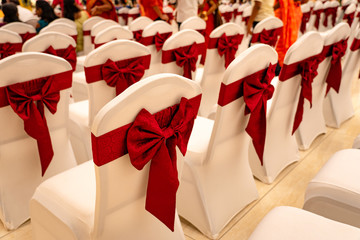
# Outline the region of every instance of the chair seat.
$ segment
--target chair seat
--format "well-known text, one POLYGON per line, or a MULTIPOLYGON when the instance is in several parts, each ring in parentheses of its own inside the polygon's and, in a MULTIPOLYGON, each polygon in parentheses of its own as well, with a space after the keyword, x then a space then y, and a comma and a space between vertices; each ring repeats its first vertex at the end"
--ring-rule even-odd
POLYGON ((352 240, 359 239, 360 233, 360 229, 344 224, 337 222, 297 208, 285 206, 275 208, 268 213, 258 225, 248 240, 263 240, 267 239, 282 240, 321 240, 319 239, 333 240, 343 239, 352 240))
POLYGON ((94 215, 96 191, 96 187, 94 165, 92 161, 89 161, 76 167, 68 170, 49 179, 38 187, 33 197, 31 205, 35 201, 46 209, 50 210, 54 215, 62 221, 68 223, 72 223, 72 225, 76 227, 76 235, 81 239, 91 239, 90 235, 92 231, 92 227, 94 222, 94 215))
POLYGON ((316 176, 312 179, 307 188, 305 196, 304 209, 308 210, 326 217, 355 226, 360 228, 360 187, 359 183, 360 177, 359 173, 360 165, 360 149, 347 149, 335 153, 321 169, 316 176))

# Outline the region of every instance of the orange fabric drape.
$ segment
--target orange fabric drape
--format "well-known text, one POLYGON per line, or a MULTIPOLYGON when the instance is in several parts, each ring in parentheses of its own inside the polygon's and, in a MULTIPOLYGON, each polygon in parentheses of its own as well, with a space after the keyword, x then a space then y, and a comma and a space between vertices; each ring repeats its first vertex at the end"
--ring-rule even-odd
POLYGON ((297 40, 299 28, 301 23, 302 15, 300 4, 296 3, 292 0, 275 0, 280 2, 280 7, 275 12, 275 16, 282 20, 284 25, 283 32, 280 36, 280 38, 276 48, 279 58, 279 63, 282 67, 285 54, 289 47, 297 40))

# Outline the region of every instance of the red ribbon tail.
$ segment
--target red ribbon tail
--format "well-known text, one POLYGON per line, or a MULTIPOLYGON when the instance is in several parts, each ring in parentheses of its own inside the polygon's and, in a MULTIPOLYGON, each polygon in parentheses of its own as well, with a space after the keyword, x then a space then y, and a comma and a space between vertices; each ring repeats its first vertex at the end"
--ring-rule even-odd
POLYGON ((338 93, 340 88, 342 73, 341 62, 340 58, 339 58, 334 65, 332 65, 330 69, 326 80, 327 86, 326 95, 329 91, 331 87, 332 88, 338 93))
POLYGON ((304 97, 300 95, 300 96, 296 112, 293 126, 292 135, 294 134, 294 133, 298 128, 302 120, 303 115, 303 111, 304 97))
POLYGON ((51 143, 50 136, 49 134, 47 139, 47 137, 39 139, 37 139, 37 145, 39 150, 39 154, 41 163, 41 167, 42 175, 43 177, 48 167, 49 166, 54 154, 53 149, 51 143))

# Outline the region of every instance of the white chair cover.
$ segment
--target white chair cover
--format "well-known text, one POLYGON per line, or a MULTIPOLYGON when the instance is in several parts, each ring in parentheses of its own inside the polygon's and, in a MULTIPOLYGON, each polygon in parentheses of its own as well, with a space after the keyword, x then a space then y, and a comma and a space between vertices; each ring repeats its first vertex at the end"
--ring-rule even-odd
POLYGON ((120 25, 123 26, 129 25, 128 24, 128 15, 129 9, 127 7, 123 7, 119 9, 117 13, 119 17, 118 20, 120 25))
MULTIPOLYGON (((32 25, 20 22, 13 22, 7 24, 0 28, 3 29, 4 29, 12 31, 18 33, 21 37, 21 35, 28 34, 33 35, 31 36, 32 38, 35 34, 36 36, 36 30, 32 25)), ((30 37, 29 35, 28 39, 30 37)), ((25 39, 23 40, 27 41, 25 39)), ((25 36, 23 37, 26 38, 25 36)))
POLYGON ((76 24, 75 21, 71 20, 67 18, 65 18, 61 17, 63 18, 58 18, 49 23, 49 25, 59 23, 63 23, 73 26, 75 28, 76 28, 76 24))
MULTIPOLYGON (((326 81, 330 68, 332 65, 331 63, 332 57, 327 57, 323 62, 319 64, 318 70, 318 75, 314 79, 312 86, 312 105, 311 109, 308 101, 305 101, 304 106, 303 118, 301 123, 295 134, 300 150, 301 149, 305 150, 309 148, 316 137, 327 132, 326 128, 324 116, 323 111, 323 104, 327 86, 326 81)), ((342 40, 346 40, 349 36, 350 32, 350 28, 345 24, 338 24, 333 28, 322 34, 324 41, 322 46, 328 46, 338 42, 342 40)), ((311 44, 311 49, 314 47, 315 43, 311 44)), ((334 91, 332 88, 330 91, 334 91)))
MULTIPOLYGON (((301 5, 301 10, 304 16, 304 14, 311 14, 311 10, 310 3, 311 2, 313 1, 308 1, 308 2, 301 5)), ((300 25, 298 33, 298 37, 299 37, 304 34, 301 31, 301 25, 300 25)), ((305 33, 307 28, 309 24, 309 20, 305 25, 304 33, 305 33)))
MULTIPOLYGON (((321 1, 316 1, 313 8, 309 21, 307 28, 307 31, 319 31, 319 28, 316 28, 316 23, 317 18, 318 18, 316 14, 315 14, 317 11, 323 11, 324 5, 321 1)), ((321 12, 319 16, 319 20, 318 21, 319 25, 317 26, 321 27, 320 26, 323 21, 324 18, 324 14, 325 13, 321 12)))
POLYGON ((360 188, 358 182, 359 177, 358 170, 360 166, 360 149, 346 149, 337 152, 330 158, 310 182, 306 190, 304 204, 304 209, 334 220, 340 222, 348 224, 360 228, 360 188))
MULTIPOLYGON (((142 35, 142 38, 153 36, 155 36, 158 32, 158 34, 171 33, 172 35, 173 30, 172 26, 166 22, 164 21, 155 21, 144 28, 142 35)), ((161 60, 162 50, 157 51, 155 44, 152 44, 147 46, 151 54, 151 67, 148 71, 148 76, 154 75, 155 74, 162 73, 162 67, 161 60)))
MULTIPOLYGON (((69 109, 70 113, 70 119, 69 126, 71 130, 71 140, 74 145, 82 147, 73 149, 77 152, 77 155, 82 156, 79 161, 83 162, 91 159, 91 154, 90 131, 89 127, 92 123, 94 118, 100 109, 107 103, 116 96, 115 88, 108 86, 105 81, 99 81, 88 84, 89 96, 89 101, 83 101, 71 104, 69 109)), ((138 57, 145 56, 150 54, 149 50, 144 46, 131 40, 115 40, 117 41, 112 41, 94 50, 86 56, 85 67, 89 67, 104 64, 109 58, 113 61, 118 61, 138 57)), ((147 76, 147 69, 143 77, 143 78, 147 76)))
POLYGON ((77 29, 72 26, 65 23, 54 23, 56 24, 49 25, 45 27, 40 30, 39 34, 42 34, 46 32, 59 32, 70 36, 76 40, 77 38, 77 29))
MULTIPOLYGON (((351 91, 352 82, 357 80, 359 78, 360 62, 360 49, 355 50, 347 49, 348 53, 345 55, 345 59, 343 63, 341 83, 339 93, 330 90, 324 101, 324 115, 326 123, 329 127, 339 128, 342 123, 354 115, 354 110, 352 102, 351 91)), ((348 43, 349 48, 354 41, 360 41, 360 28, 358 28, 356 32, 354 40, 348 43)))
POLYGON ((113 40, 117 40, 121 39, 132 40, 133 38, 133 33, 129 30, 119 25, 113 25, 103 29, 103 30, 97 33, 94 40, 95 45, 100 45, 109 42, 113 40))
MULTIPOLYGON (((51 114, 49 110, 45 106, 45 114, 46 120, 52 141, 52 145, 54 153, 52 160, 43 177, 42 175, 37 144, 36 140, 28 135, 24 130, 24 122, 13 110, 10 105, 0 108, 0 127, 1 131, 0 148, 1 153, 0 164, 0 217, 5 227, 9 230, 16 229, 29 218, 29 202, 37 186, 44 180, 76 165, 76 161, 69 141, 67 125, 68 119, 69 89, 60 90, 60 100, 57 105, 57 110, 55 114, 51 114)), ((69 71, 71 71, 71 67, 69 63, 61 58, 41 53, 20 53, 9 57, 0 61, 0 72, 1 80, 0 87, 4 87, 18 83, 26 82, 35 79, 69 71)))
MULTIPOLYGON (((220 56, 216 47, 212 49, 207 49, 206 58, 202 78, 200 84, 201 88, 202 86, 203 94, 202 101, 200 106, 199 113, 200 116, 209 118, 214 119, 216 111, 218 97, 221 83, 226 69, 225 66, 225 56, 220 56)), ((245 33, 243 29, 238 25, 234 23, 227 23, 220 26, 212 31, 209 37, 212 38, 220 38, 224 33, 228 36, 233 36, 239 34, 244 38, 245 33)), ((237 56, 244 50, 240 48, 241 42, 235 56, 237 56)))
MULTIPOLYGON (((8 43, 16 45, 18 47, 15 47, 16 51, 17 52, 21 52, 21 48, 22 40, 21 36, 17 33, 16 32, 0 28, 0 44, 4 44, 8 43)), ((4 58, 3 54, 0 54, 0 59, 4 58)))
MULTIPOLYGON (((145 210, 146 189, 149 170, 149 164, 140 172, 131 165, 129 155, 126 154, 102 166, 95 165, 90 161, 53 178, 41 185, 37 190, 31 202, 31 211, 34 239, 98 239, 108 240, 125 239, 129 240, 148 239, 167 240, 172 239, 176 240, 185 239, 177 213, 175 213, 175 232, 171 231, 155 217, 145 210)), ((144 108, 152 114, 180 102, 182 96, 189 99, 199 95, 201 91, 198 85, 182 77, 169 74, 163 74, 150 77, 131 86, 120 95, 108 103, 97 115, 92 128, 92 134, 98 137, 124 125, 133 122, 139 111, 144 108)), ((183 157, 177 149, 177 164, 180 179, 183 162, 183 157)))
POLYGON ((337 222, 297 208, 285 206, 281 206, 273 209, 266 215, 258 225, 248 240, 261 240, 265 239, 272 240, 317 240, 322 239, 333 240, 342 239, 353 240, 358 239, 360 233, 359 229, 348 225, 337 222))
POLYGON ((129 26, 129 30, 135 32, 133 31, 143 30, 143 29, 154 21, 149 18, 144 16, 142 16, 132 21, 131 24, 127 25, 129 26))
POLYGON ((131 8, 128 12, 128 25, 131 24, 132 21, 136 19, 136 18, 140 16, 140 11, 138 7, 133 7, 135 8, 131 8))
MULTIPOLYGON (((222 107, 218 105, 215 121, 200 117, 196 119, 193 131, 189 143, 183 173, 183 181, 178 192, 178 208, 179 214, 190 222, 204 234, 211 239, 217 238, 220 232, 233 217, 247 205, 258 198, 258 194, 252 174, 249 166, 248 153, 250 138, 245 131, 249 115, 244 115, 245 105, 242 97, 222 107)), ((222 83, 227 86, 243 78, 268 67, 269 63, 276 64, 277 60, 277 53, 268 46, 260 44, 244 51, 226 69, 222 83)))
POLYGON ((206 28, 206 21, 197 16, 192 16, 194 17, 191 17, 182 22, 180 26, 180 31, 186 29, 201 30, 205 30, 206 28))
POLYGON ((249 2, 248 2, 241 4, 238 8, 238 15, 235 19, 235 23, 241 25, 241 22, 244 9, 250 5, 249 2))
MULTIPOLYGON (((253 34, 260 34, 264 29, 269 31, 270 30, 281 28, 283 27, 283 23, 279 18, 275 17, 268 17, 258 23, 253 30, 253 34)), ((279 35, 278 38, 279 40, 281 33, 282 35, 282 30, 279 35)), ((251 43, 253 45, 258 43, 251 43)), ((276 45, 273 47, 276 48, 277 42, 276 45)))
MULTIPOLYGON (((83 26, 84 51, 84 55, 87 55, 94 47, 92 43, 91 42, 91 28, 97 23, 105 19, 103 18, 98 16, 94 16, 84 21, 83 26)), ((78 70, 82 71, 81 69, 78 70)))
MULTIPOLYGON (((198 32, 194 30, 190 29, 185 29, 183 30, 178 32, 172 35, 171 37, 166 40, 163 46, 163 52, 173 50, 177 48, 188 46, 192 45, 193 43, 200 44, 204 44, 205 42, 205 38, 198 32)), ((162 59, 163 66, 162 67, 164 73, 174 73, 179 75, 183 75, 184 70, 183 67, 178 66, 175 61, 167 63, 163 63, 162 59)), ((200 62, 201 56, 199 54, 198 59, 196 65, 196 70, 198 67, 200 62)), ((191 74, 192 75, 191 79, 195 80, 195 72, 192 71, 191 74)), ((163 55, 162 58, 163 59, 163 55)))

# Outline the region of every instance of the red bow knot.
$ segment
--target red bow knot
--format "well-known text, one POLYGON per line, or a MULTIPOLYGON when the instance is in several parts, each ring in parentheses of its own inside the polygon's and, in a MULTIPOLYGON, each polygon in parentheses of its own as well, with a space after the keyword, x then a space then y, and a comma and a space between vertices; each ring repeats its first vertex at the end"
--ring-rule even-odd
POLYGON ((4 58, 12 55, 15 54, 16 51, 14 46, 12 46, 14 45, 8 42, 0 44, 0 53, 1 57, 0 59, 3 59, 4 58))
POLYGON ((235 55, 238 49, 239 43, 240 45, 241 40, 239 40, 240 35, 238 34, 234 36, 230 37, 229 37, 224 33, 223 33, 218 42, 218 52, 220 56, 226 55, 225 56, 225 68, 227 68, 230 63, 235 59, 235 55))
POLYGON ((157 51, 160 51, 162 48, 164 43, 171 34, 172 33, 164 34, 159 34, 159 33, 158 31, 154 37, 154 40, 157 51))
POLYGON ((136 30, 138 31, 133 31, 133 34, 135 41, 140 42, 142 37, 142 34, 143 30, 136 30))
POLYGON ((156 118, 146 110, 142 109, 129 129, 127 136, 127 147, 130 159, 132 164, 136 169, 140 170, 152 159, 150 166, 145 208, 162 222, 170 229, 174 232, 174 226, 176 203, 176 193, 179 185, 177 167, 176 145, 184 156, 186 152, 188 142, 196 115, 194 108, 187 99, 182 98, 180 103, 178 109, 168 108, 167 114, 162 114, 156 118))
POLYGON ((43 52, 45 53, 60 57, 66 60, 71 64, 73 71, 74 71, 76 67, 76 63, 77 59, 75 48, 71 45, 64 49, 56 49, 56 50, 51 46, 50 46, 43 52))
POLYGON ((267 100, 271 99, 273 95, 274 89, 273 85, 271 85, 271 81, 275 75, 275 71, 276 65, 270 64, 264 75, 248 78, 244 83, 243 87, 243 91, 244 101, 246 105, 245 111, 245 115, 251 113, 249 121, 247 126, 246 131, 252 139, 253 144, 262 165, 263 163, 263 156, 266 134, 266 124, 267 100))
POLYGON ((345 54, 347 47, 347 39, 343 40, 336 43, 332 46, 332 53, 331 66, 328 74, 326 80, 327 85, 326 94, 329 92, 330 88, 333 88, 338 94, 339 90, 341 81, 342 74, 341 59, 345 54))
POLYGON ((176 64, 179 66, 184 68, 184 71, 183 76, 192 79, 191 76, 191 71, 195 71, 196 69, 196 63, 198 59, 199 52, 195 43, 189 46, 181 47, 175 50, 174 53, 176 60, 176 64))
MULTIPOLYGON (((52 114, 56 113, 58 103, 60 99, 60 95, 59 90, 54 90, 52 82, 52 76, 47 79, 39 79, 45 82, 37 94, 32 95, 26 92, 19 84, 15 84, 6 88, 8 100, 9 104, 17 115, 24 120, 24 128, 27 134, 33 138, 36 139, 41 163, 42 176, 44 175, 53 157, 53 150, 50 136, 44 112, 44 104, 52 114)), ((33 92, 37 88, 35 85, 31 92, 33 92)))
POLYGON ((226 12, 222 13, 223 18, 224 16, 225 22, 230 22, 230 21, 232 18, 233 12, 226 12))
POLYGON ((116 87, 116 95, 118 95, 131 85, 140 80, 143 76, 145 72, 145 68, 141 58, 139 58, 134 60, 130 58, 128 61, 114 62, 109 59, 104 65, 101 70, 103 78, 110 87, 116 87))

